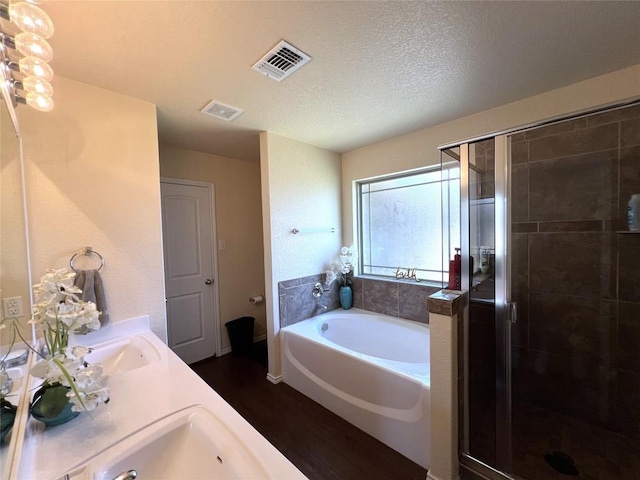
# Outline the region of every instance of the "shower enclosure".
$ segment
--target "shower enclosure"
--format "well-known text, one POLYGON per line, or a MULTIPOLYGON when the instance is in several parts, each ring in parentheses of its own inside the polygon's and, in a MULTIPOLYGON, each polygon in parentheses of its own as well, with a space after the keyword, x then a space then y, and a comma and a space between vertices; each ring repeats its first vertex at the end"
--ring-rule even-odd
POLYGON ((640 104, 634 103, 441 149, 443 170, 459 171, 460 199, 459 220, 451 213, 447 221, 460 223, 460 236, 452 235, 443 253, 451 260, 454 247, 462 247, 461 288, 469 292, 469 301, 460 327, 461 377, 460 442, 461 464, 490 478, 555 479, 567 475, 598 479, 640 479, 640 262, 640 233, 627 230, 627 203, 633 193, 640 193, 640 104))

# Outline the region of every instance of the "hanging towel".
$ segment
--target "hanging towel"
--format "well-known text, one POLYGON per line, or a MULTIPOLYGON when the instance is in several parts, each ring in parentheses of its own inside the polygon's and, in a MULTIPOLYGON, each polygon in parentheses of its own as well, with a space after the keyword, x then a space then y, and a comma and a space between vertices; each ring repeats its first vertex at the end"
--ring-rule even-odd
POLYGON ((102 280, 98 270, 78 270, 73 284, 82 290, 82 292, 79 296, 82 301, 90 301, 96 304, 97 310, 101 312, 99 319, 102 326, 103 326, 109 323, 109 315, 107 307, 105 294, 102 280))

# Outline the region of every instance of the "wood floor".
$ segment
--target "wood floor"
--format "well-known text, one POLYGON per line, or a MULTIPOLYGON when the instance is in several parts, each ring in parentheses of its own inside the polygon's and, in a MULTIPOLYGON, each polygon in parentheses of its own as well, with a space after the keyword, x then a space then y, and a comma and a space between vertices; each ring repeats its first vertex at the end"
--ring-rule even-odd
POLYGON ((226 355, 192 365, 193 370, 214 389, 269 441, 311 480, 332 479, 351 480, 374 479, 395 480, 425 480, 426 470, 340 418, 284 383, 274 385, 266 379, 267 368, 253 358, 226 355))

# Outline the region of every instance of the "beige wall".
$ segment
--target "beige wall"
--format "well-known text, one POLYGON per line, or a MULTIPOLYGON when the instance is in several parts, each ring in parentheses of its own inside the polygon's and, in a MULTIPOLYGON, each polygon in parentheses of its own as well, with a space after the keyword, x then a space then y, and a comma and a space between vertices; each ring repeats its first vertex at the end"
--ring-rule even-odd
POLYGON ((352 243, 354 228, 352 216, 353 208, 353 181, 413 169, 434 164, 439 162, 438 146, 557 117, 640 96, 640 65, 631 67, 479 113, 346 153, 342 157, 342 203, 343 235, 344 243, 352 243))
POLYGON ((158 154, 156 110, 153 104, 57 76, 54 83, 56 108, 47 114, 24 107, 17 109, 24 143, 33 279, 37 282, 47 268, 68 268, 70 256, 84 246, 91 246, 105 258, 105 267, 102 274, 112 322, 149 314, 153 331, 165 341, 166 336, 158 154))
POLYGON ((262 239, 262 223, 260 177, 260 165, 256 163, 160 145, 160 169, 162 177, 193 180, 214 184, 215 198, 216 238, 226 242, 226 250, 218 251, 217 277, 219 293, 219 315, 221 326, 220 330, 223 350, 228 349, 230 345, 226 331, 222 326, 229 321, 242 316, 250 316, 256 319, 254 336, 261 337, 266 334, 266 313, 265 304, 250 304, 248 300, 251 296, 264 295, 264 253, 262 239))
POLYGON ((267 300, 267 329, 269 345, 269 374, 277 378, 280 374, 279 342, 277 333, 279 328, 278 282, 324 272, 333 258, 337 256, 341 245, 340 222, 340 155, 335 153, 267 132, 260 135, 265 257, 267 300), (292 228, 319 228, 336 227, 336 233, 300 233, 294 236, 291 232, 292 228))
MULTIPOLYGON (((30 282, 28 276, 27 247, 23 203, 22 180, 19 143, 12 121, 4 101, 0 100, 2 107, 0 119, 0 285, 2 298, 20 296, 23 301, 24 316, 19 318, 20 335, 26 339, 30 339, 33 331, 28 323, 30 316, 29 300, 30 296, 30 282)), ((0 345, 6 345, 14 341, 14 333, 11 328, 0 329, 0 345)), ((20 338, 15 336, 15 341, 20 342, 20 338)))

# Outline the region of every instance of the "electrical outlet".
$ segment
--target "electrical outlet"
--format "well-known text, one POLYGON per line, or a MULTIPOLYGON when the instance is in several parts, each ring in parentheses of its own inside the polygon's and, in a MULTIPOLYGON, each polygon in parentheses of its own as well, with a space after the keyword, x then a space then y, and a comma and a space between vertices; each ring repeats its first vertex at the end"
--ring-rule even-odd
POLYGON ((18 296, 16 297, 11 297, 3 298, 3 309, 4 317, 7 318, 21 317, 24 315, 23 310, 22 296, 18 296))

